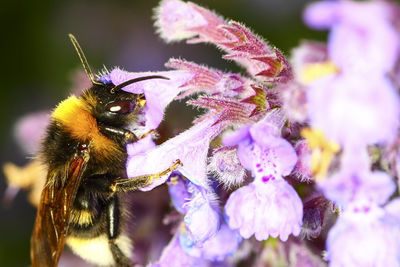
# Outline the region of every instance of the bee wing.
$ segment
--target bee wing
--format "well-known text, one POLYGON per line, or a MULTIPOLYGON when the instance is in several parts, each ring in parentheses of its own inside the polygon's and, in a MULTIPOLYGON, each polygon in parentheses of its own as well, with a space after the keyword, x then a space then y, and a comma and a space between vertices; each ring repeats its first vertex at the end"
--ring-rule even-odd
POLYGON ((67 177, 64 183, 61 182, 45 186, 42 192, 39 206, 33 231, 31 239, 31 259, 33 267, 57 266, 60 257, 64 247, 66 235, 68 231, 68 227, 70 208, 74 200, 89 158, 88 153, 83 156, 75 157, 70 163, 68 167, 67 177))

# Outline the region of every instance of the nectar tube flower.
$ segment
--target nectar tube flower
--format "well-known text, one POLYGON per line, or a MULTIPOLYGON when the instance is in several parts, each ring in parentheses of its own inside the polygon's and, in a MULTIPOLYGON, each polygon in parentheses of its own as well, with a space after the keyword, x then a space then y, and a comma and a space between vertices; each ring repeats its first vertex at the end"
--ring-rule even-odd
POLYGON ((252 126, 244 127, 230 136, 225 137, 223 141, 225 145, 238 145, 238 154, 240 162, 244 167, 250 170, 255 178, 253 182, 234 191, 230 196, 225 207, 225 211, 228 217, 229 226, 233 229, 239 229, 240 234, 245 238, 249 238, 254 233, 257 240, 266 240, 269 236, 278 237, 285 242, 290 234, 298 235, 301 229, 303 210, 302 203, 296 192, 282 177, 291 173, 297 160, 296 154, 292 146, 284 139, 278 136, 282 123, 272 122, 281 116, 273 112, 265 119, 252 126))

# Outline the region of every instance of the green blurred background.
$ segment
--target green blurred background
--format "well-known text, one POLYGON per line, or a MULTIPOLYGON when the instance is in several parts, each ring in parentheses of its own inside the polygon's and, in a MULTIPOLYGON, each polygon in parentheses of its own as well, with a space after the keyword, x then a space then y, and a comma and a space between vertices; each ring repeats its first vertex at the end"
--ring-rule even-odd
MULTIPOLYGON (((221 55, 212 45, 165 44, 155 33, 152 17, 154 7, 158 5, 158 0, 135 1, 131 0, 105 1, 74 0, 68 1, 51 1, 3 0, 0 11, 1 29, 1 69, 2 79, 0 93, 0 120, 1 164, 8 161, 21 165, 26 164, 28 159, 14 140, 13 131, 15 121, 22 116, 31 112, 49 109, 68 95, 74 73, 82 67, 66 34, 73 33, 80 42, 93 69, 97 72, 104 65, 110 68, 118 66, 130 71, 164 70, 163 64, 171 57, 179 57, 224 70, 239 71, 237 67, 221 59, 221 55)), ((194 2, 214 10, 225 17, 242 22, 288 55, 291 48, 299 44, 300 39, 323 39, 326 33, 311 31, 304 26, 301 19, 301 14, 308 0, 200 0, 194 2)), ((29 241, 36 210, 26 201, 26 192, 20 192, 11 205, 0 205, 0 266, 29 266, 29 241)), ((177 112, 182 106, 172 106, 166 121, 172 123, 171 129, 175 130, 189 126, 190 119, 177 112)), ((0 198, 2 198, 6 187, 3 174, 0 176, 0 198)))

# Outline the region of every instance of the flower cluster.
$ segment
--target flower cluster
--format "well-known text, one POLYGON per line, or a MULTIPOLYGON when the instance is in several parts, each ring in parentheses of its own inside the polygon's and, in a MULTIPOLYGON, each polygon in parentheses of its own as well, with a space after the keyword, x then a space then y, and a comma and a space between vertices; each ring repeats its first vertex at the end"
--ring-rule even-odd
MULTIPOLYGON (((168 192, 175 211, 165 216, 174 222, 171 240, 158 259, 152 257, 150 266, 233 266, 245 260, 259 266, 269 265, 272 258, 290 266, 323 266, 322 251, 326 249, 326 258, 332 266, 400 266, 400 199, 395 194, 397 186, 392 178, 400 173, 400 138, 398 134, 400 112, 399 83, 400 58, 399 7, 386 1, 355 2, 342 0, 313 3, 305 10, 304 20, 312 29, 330 29, 328 44, 306 41, 292 51, 291 64, 278 49, 270 45, 241 23, 226 20, 215 13, 193 3, 179 0, 162 0, 155 11, 157 33, 167 42, 211 43, 224 52, 223 58, 235 62, 245 69, 247 75, 225 72, 182 59, 171 58, 165 65, 172 70, 152 73, 169 79, 154 79, 128 85, 122 90, 138 94, 144 94, 147 102, 139 121, 131 130, 139 135, 156 129, 162 121, 165 109, 173 100, 184 100, 189 105, 205 109, 204 113, 193 121, 192 127, 156 147, 151 135, 127 146, 128 156, 126 170, 129 177, 163 172, 178 159, 183 163, 175 172, 163 175, 141 191, 149 191, 164 184, 168 184, 168 192), (312 243, 314 239, 319 239, 325 248, 312 243), (319 251, 321 255, 312 255, 312 251, 319 251)), ((17 135, 28 151, 35 152, 40 130, 31 135, 32 121, 40 119, 44 128, 49 117, 40 114, 26 119, 18 124, 17 135)), ((111 82, 116 85, 150 73, 132 73, 116 68, 99 78, 104 82, 111 82)), ((8 165, 9 184, 15 187, 25 187, 22 171, 8 165)))
POLYGON ((388 201, 396 189, 394 181, 380 164, 373 164, 370 151, 372 146, 378 149, 391 145, 397 137, 399 124, 400 101, 395 83, 389 76, 399 58, 400 46, 400 37, 395 25, 399 8, 391 4, 381 1, 363 2, 338 1, 315 3, 307 8, 304 15, 306 23, 315 29, 330 29, 329 41, 326 46, 324 61, 308 62, 303 56, 303 74, 308 77, 306 87, 307 108, 310 130, 305 131, 304 135, 309 142, 314 155, 319 149, 319 166, 325 165, 321 168, 311 168, 318 173, 318 185, 327 197, 342 209, 342 213, 328 234, 327 243, 327 258, 333 266, 400 266, 399 228, 397 200, 388 201), (316 64, 327 67, 323 73, 317 73, 321 68, 315 69, 316 64), (339 164, 334 164, 335 158, 339 164), (314 146, 310 143, 319 143, 314 146))

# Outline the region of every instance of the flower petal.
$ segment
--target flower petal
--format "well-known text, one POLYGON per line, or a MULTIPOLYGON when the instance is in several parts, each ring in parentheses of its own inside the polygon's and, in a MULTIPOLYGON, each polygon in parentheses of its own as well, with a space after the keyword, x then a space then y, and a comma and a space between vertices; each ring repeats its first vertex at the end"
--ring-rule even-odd
MULTIPOLYGON (((220 127, 217 125, 212 126, 217 118, 210 118, 191 127, 191 128, 151 150, 145 153, 129 156, 127 163, 127 172, 129 177, 134 177, 147 174, 154 174, 163 171, 171 166, 178 158, 183 165, 177 169, 186 177, 196 184, 204 187, 208 187, 206 172, 209 143, 220 131, 220 127)), ((159 179, 154 180, 152 184, 142 189, 144 191, 150 190, 159 185, 163 184, 169 176, 165 175, 159 179)))

